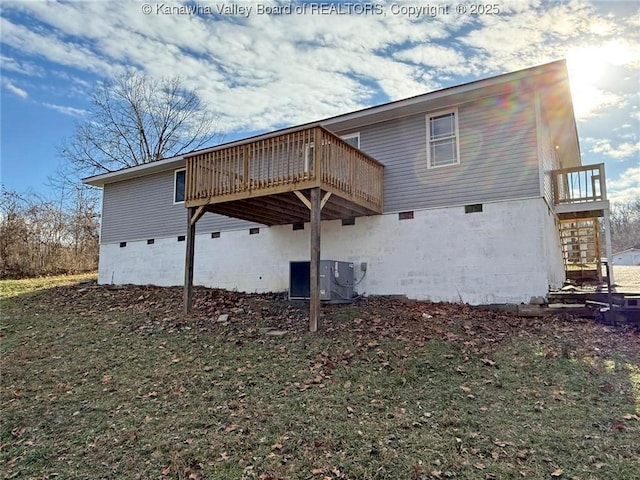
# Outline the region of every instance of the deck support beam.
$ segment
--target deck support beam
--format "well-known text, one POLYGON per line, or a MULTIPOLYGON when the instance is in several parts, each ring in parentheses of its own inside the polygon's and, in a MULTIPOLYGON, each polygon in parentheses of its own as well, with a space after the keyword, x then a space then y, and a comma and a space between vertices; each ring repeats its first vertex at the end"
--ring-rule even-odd
POLYGON ((195 207, 188 208, 187 223, 186 249, 185 260, 185 276, 183 296, 183 308, 184 314, 190 314, 192 309, 193 280, 194 268, 194 262, 196 222, 201 217, 204 212, 195 207))
POLYGON ((307 208, 311 210, 311 204, 309 200, 304 196, 301 191, 297 190, 295 190, 294 193, 307 208))
POLYGON ((310 299, 309 328, 310 332, 316 332, 318 329, 320 314, 320 286, 319 277, 320 255, 321 231, 321 192, 320 188, 314 188, 310 190, 310 249, 310 299))
POLYGON ((603 214, 604 229, 605 241, 605 252, 607 259, 609 267, 609 285, 613 285, 615 284, 613 268, 613 256, 611 234, 610 209, 605 207, 603 214))
POLYGON ((195 224, 202 216, 205 212, 206 205, 205 207, 204 205, 196 208, 194 213, 189 215, 190 219, 190 224, 195 224))

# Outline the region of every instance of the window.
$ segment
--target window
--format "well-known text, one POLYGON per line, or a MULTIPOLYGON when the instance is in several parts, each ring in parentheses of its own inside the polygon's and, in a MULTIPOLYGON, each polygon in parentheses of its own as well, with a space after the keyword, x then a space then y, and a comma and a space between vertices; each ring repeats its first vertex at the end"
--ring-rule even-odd
POLYGON ((293 231, 300 230, 304 230, 304 222, 296 222, 292 224, 292 229, 293 231))
POLYGON ((174 203, 179 203, 184 202, 185 194, 185 186, 186 172, 183 168, 183 170, 178 170, 174 172, 174 203))
POLYGON ((127 246, 127 242, 120 242, 119 246, 121 247, 119 248, 123 248, 127 246))
POLYGON ((358 132, 359 133, 348 134, 341 137, 343 141, 354 147, 359 149, 360 147, 360 133, 358 132))
POLYGON ((305 146, 304 167, 304 172, 307 173, 313 171, 314 159, 314 145, 315 144, 311 143, 305 146))
POLYGON ((465 205, 465 212, 466 214, 473 213, 479 213, 483 211, 483 205, 481 204, 471 204, 469 205, 465 205))
POLYGON ((151 245, 155 243, 155 240, 153 239, 148 239, 147 241, 147 245, 151 245))
POLYGON ((177 241, 180 242, 181 242, 185 241, 186 237, 183 235, 181 235, 177 237, 177 241))
POLYGON ((350 218, 346 218, 342 219, 342 226, 346 226, 355 225, 355 218, 353 217, 348 217, 350 218))
POLYGON ((414 212, 412 211, 408 211, 404 212, 399 212, 398 216, 399 220, 409 220, 414 218, 414 212))
POLYGON ((457 110, 448 110, 450 111, 438 112, 427 116, 427 146, 428 168, 459 164, 459 148, 458 127, 457 110))
POLYGON ((220 238, 221 234, 220 232, 212 232, 211 234, 211 238, 214 239, 216 238, 220 238))
POLYGON ((260 230, 260 229, 256 227, 257 228, 251 228, 249 229, 249 233, 250 235, 254 235, 259 234, 260 230))

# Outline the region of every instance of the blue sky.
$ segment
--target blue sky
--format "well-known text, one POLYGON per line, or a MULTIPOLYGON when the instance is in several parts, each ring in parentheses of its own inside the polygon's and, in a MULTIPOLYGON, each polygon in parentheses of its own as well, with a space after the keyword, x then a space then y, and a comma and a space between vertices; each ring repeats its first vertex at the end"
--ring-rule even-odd
POLYGON ((511 0, 496 1, 498 13, 478 15, 456 13, 454 2, 375 2, 377 14, 340 14, 292 2, 292 14, 272 15, 259 12, 259 6, 287 5, 291 2, 204 2, 78 1, 3 1, 0 17, 1 59, 1 180, 6 189, 50 195, 46 178, 54 173, 62 159, 57 155, 60 144, 73 133, 75 124, 85 118, 94 84, 133 66, 153 77, 181 75, 187 88, 197 88, 210 109, 218 115, 225 140, 318 119, 562 58, 567 58, 584 164, 605 162, 609 197, 620 202, 640 197, 640 7, 637 1, 610 2, 511 0), (448 6, 448 12, 417 16, 406 6, 448 6), (248 15, 217 12, 234 5, 252 9, 248 15), (176 6, 197 5, 197 13, 179 13, 176 6))

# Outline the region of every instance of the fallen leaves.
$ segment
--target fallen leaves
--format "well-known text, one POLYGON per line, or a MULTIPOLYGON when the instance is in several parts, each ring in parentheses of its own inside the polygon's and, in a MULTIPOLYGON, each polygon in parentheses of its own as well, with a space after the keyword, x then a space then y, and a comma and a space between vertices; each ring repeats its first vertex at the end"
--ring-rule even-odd
POLYGON ((493 361, 486 357, 485 357, 481 359, 481 362, 484 364, 492 367, 497 365, 497 362, 493 361))
POLYGON ((241 425, 237 424, 232 424, 224 428, 224 432, 226 433, 230 433, 235 431, 239 429, 241 425))
MULTIPOLYGON (((566 331, 550 319, 523 318, 464 306, 370 298, 353 307, 323 306, 323 331, 307 334, 307 311, 293 307, 282 294, 251 295, 195 288, 194 315, 187 317, 180 313, 180 289, 148 287, 96 288, 79 295, 68 287, 60 297, 64 319, 92 314, 92 328, 103 328, 95 342, 80 342, 81 324, 64 329, 68 342, 83 346, 83 359, 76 376, 66 371, 69 356, 58 351, 42 359, 46 344, 26 359, 11 359, 12 364, 27 365, 35 358, 42 379, 51 376, 53 388, 46 390, 28 380, 7 382, 3 394, 14 415, 0 449, 11 460, 10 449, 17 449, 16 462, 30 474, 52 459, 44 458, 30 466, 20 459, 37 457, 36 441, 59 456, 57 465, 73 464, 80 453, 125 470, 127 458, 138 460, 144 478, 207 479, 228 469, 230 478, 281 479, 301 476, 318 480, 344 478, 476 478, 490 480, 507 470, 527 478, 570 477, 570 463, 544 441, 555 428, 582 442, 595 459, 586 461, 587 453, 578 452, 593 477, 625 464, 630 456, 622 447, 637 435, 639 418, 633 408, 636 397, 619 370, 605 374, 603 365, 612 346, 620 363, 637 351, 637 337, 574 319, 566 331), (61 441, 47 439, 47 432, 54 429, 56 417, 74 426, 82 438, 74 452, 67 454, 61 441), (101 434, 82 426, 93 409, 108 412, 108 423, 101 434), (418 458, 402 460, 413 445, 429 445, 429 455, 439 459, 417 467, 418 458), (576 405, 596 415, 567 425, 563 418, 577 413, 576 405), (268 328, 287 329, 288 335, 277 342, 261 333, 268 328), (569 336, 572 362, 561 362, 560 346, 569 336), (38 411, 48 423, 24 422, 28 411, 38 411), (121 337, 130 348, 123 354, 114 339, 121 337), (230 316, 224 325, 215 321, 223 311, 230 316), (600 402, 579 405, 580 400, 593 397, 600 402), (98 397, 86 396, 92 387, 98 387, 98 397), (168 449, 184 458, 166 458, 168 449), (587 351, 589 359, 573 369, 587 351), (33 410, 36 396, 42 408, 33 410), (362 458, 360 466, 349 458, 362 458), (197 459, 207 458, 200 468, 197 459), (148 446, 163 445, 153 451, 148 446)), ((32 330, 22 329, 36 344, 46 334, 41 314, 32 330)), ((33 308, 49 309, 53 299, 33 308)))
POLYGON ((622 431, 626 428, 624 424, 618 421, 616 421, 611 428, 612 430, 620 432, 622 431))
POLYGON ((137 397, 141 399, 146 399, 154 397, 157 397, 158 395, 157 391, 152 391, 137 397))

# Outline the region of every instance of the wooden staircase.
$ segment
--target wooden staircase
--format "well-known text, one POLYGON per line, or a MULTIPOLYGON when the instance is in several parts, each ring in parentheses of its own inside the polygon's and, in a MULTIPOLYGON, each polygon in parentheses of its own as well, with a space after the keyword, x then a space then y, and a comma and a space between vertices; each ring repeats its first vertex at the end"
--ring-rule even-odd
POLYGON ((592 218, 568 219, 561 220, 559 225, 563 259, 567 278, 574 280, 594 280, 602 283, 602 274, 600 254, 599 231, 599 220, 597 216, 592 218))

